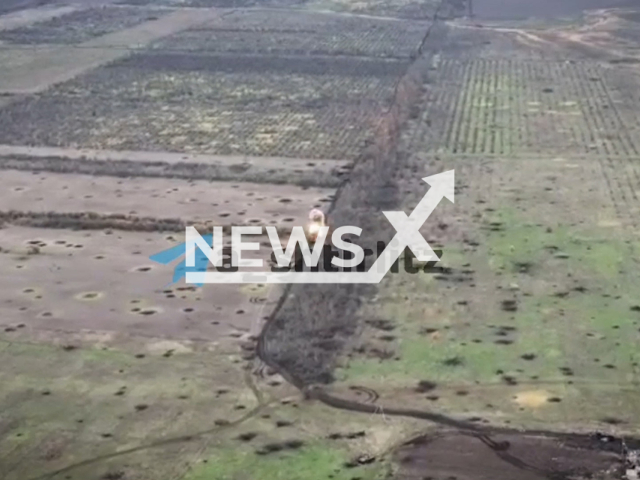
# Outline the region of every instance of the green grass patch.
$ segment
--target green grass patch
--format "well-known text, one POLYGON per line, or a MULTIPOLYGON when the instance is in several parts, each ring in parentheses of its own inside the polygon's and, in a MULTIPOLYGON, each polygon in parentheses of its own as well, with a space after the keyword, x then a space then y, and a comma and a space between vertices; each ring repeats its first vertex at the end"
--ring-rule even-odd
POLYGON ((613 279, 620 275, 623 266, 638 250, 638 244, 628 244, 617 238, 606 237, 599 233, 578 230, 574 227, 564 226, 549 227, 525 221, 520 213, 513 209, 505 208, 494 213, 487 223, 492 230, 488 234, 489 262, 494 269, 516 272, 529 263, 533 266, 547 264, 549 268, 557 266, 599 276, 604 280, 613 279), (562 267, 562 263, 566 263, 566 267, 562 267))
MULTIPOLYGON (((405 316, 396 318, 401 325, 395 332, 398 336, 394 358, 383 360, 358 356, 337 372, 338 378, 347 382, 372 381, 387 385, 392 384, 404 385, 423 379, 440 382, 462 383, 469 382, 493 383, 505 375, 514 375, 521 379, 553 382, 567 380, 566 369, 570 369, 572 378, 582 381, 628 381, 635 375, 633 364, 638 358, 637 347, 640 336, 637 325, 640 314, 633 315, 623 298, 606 302, 599 297, 581 293, 575 293, 564 299, 546 297, 539 299, 529 298, 521 303, 517 312, 510 313, 504 312, 496 313, 491 325, 480 323, 462 324, 458 322, 442 323, 428 323, 437 330, 437 338, 419 334, 418 311, 411 311, 411 307, 405 305, 405 316)), ((396 313, 401 309, 393 308, 396 313)))
POLYGON ((344 467, 349 460, 343 451, 318 444, 314 444, 289 452, 282 452, 260 455, 254 452, 240 449, 227 449, 219 451, 205 463, 201 463, 186 476, 184 480, 255 480, 259 479, 272 480, 323 480, 330 478, 337 480, 350 480, 354 478, 359 478, 363 480, 374 480, 383 478, 385 468, 376 464, 352 468, 344 467))

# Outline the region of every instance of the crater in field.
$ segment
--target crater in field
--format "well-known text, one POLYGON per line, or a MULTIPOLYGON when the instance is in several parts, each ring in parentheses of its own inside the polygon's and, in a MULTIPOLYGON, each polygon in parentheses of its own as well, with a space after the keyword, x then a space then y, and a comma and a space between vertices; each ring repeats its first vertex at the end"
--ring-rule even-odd
POLYGON ((415 391, 419 393, 425 393, 433 390, 437 388, 437 384, 433 382, 422 380, 423 381, 419 381, 417 387, 416 385, 415 391))
POLYGON ((249 442, 255 438, 256 438, 258 434, 254 432, 247 432, 239 435, 238 435, 237 439, 243 442, 249 442))
POLYGON ((501 309, 505 311, 511 311, 509 312, 517 311, 518 309, 517 301, 515 300, 503 300, 501 303, 501 309))
POLYGON ((132 271, 141 272, 148 272, 152 270, 154 268, 151 266, 145 265, 143 266, 139 266, 134 268, 132 271))
POLYGON ((278 443, 272 443, 268 444, 256 451, 256 454, 261 455, 266 455, 275 453, 283 451, 294 450, 298 450, 304 446, 304 442, 299 440, 291 440, 278 443))
POLYGON ((93 301, 98 300, 104 297, 104 293, 102 292, 90 291, 92 292, 83 292, 76 295, 75 297, 77 300, 86 301, 93 301))
POLYGON ((447 359, 442 362, 444 366, 459 366, 464 365, 464 359, 460 357, 456 356, 457 357, 452 357, 447 359))

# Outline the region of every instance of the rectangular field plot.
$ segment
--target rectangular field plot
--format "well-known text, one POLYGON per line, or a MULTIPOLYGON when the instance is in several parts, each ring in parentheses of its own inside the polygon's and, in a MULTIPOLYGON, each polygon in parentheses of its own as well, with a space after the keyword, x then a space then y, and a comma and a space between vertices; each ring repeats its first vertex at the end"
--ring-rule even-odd
POLYGON ((94 177, 86 175, 20 172, 8 170, 1 173, 0 180, 0 215, 15 212, 29 213, 31 218, 42 219, 52 211, 73 228, 83 228, 83 218, 79 214, 87 213, 92 219, 109 218, 134 223, 138 220, 151 225, 157 225, 159 231, 168 223, 227 225, 274 225, 286 228, 304 224, 309 210, 315 206, 320 206, 330 201, 333 190, 313 188, 305 189, 296 186, 222 182, 194 181, 157 178, 134 178, 94 177))
POLYGON ((128 5, 154 5, 205 8, 227 8, 270 7, 275 8, 294 7, 303 8, 309 11, 336 12, 413 20, 418 19, 428 21, 432 20, 437 11, 440 18, 448 18, 455 12, 461 12, 460 2, 435 0, 370 0, 354 2, 349 0, 122 0, 117 3, 128 5))
POLYGON ((171 10, 163 9, 143 9, 131 7, 116 8, 112 7, 105 7, 78 11, 27 26, 0 32, 0 41, 12 44, 75 44, 84 42, 96 37, 135 26, 145 22, 154 20, 171 12, 171 10))
POLYGON ((338 12, 345 12, 362 15, 369 15, 377 17, 383 17, 431 21, 437 14, 440 19, 445 19, 450 17, 451 13, 457 10, 455 3, 446 1, 434 0, 370 0, 354 2, 349 0, 310 0, 305 3, 306 8, 312 10, 330 10, 338 12))
POLYGON ((93 331, 110 331, 136 335, 189 339, 218 340, 233 332, 248 332, 258 318, 269 291, 266 285, 231 285, 194 287, 183 282, 169 286, 173 275, 173 266, 157 264, 149 260, 149 256, 177 245, 178 238, 157 233, 111 232, 77 232, 16 227, 7 227, 0 232, 0 240, 3 252, 0 256, 0 268, 9 274, 1 277, 0 311, 2 315, 1 327, 15 330, 21 328, 70 332, 93 331))
POLYGON ((574 62, 475 60, 467 62, 446 61, 440 66, 438 86, 431 93, 426 120, 438 125, 434 140, 439 149, 452 153, 496 155, 543 153, 556 155, 585 154, 618 155, 638 155, 638 123, 625 122, 619 113, 625 99, 615 100, 612 96, 603 68, 597 64, 574 62))
POLYGON ((404 58, 414 55, 428 28, 428 24, 420 22, 395 22, 319 14, 297 13, 289 13, 285 16, 276 12, 244 12, 226 16, 203 27, 179 33, 156 43, 153 48, 174 50, 247 53, 286 54, 356 55, 365 56, 404 58))
POLYGON ((326 59, 204 56, 175 54, 135 56, 53 88, 42 95, 31 97, 0 110, 0 143, 16 145, 38 145, 123 150, 171 151, 228 155, 247 155, 346 160, 355 158, 371 135, 374 122, 391 99, 396 78, 404 72, 405 62, 326 59))

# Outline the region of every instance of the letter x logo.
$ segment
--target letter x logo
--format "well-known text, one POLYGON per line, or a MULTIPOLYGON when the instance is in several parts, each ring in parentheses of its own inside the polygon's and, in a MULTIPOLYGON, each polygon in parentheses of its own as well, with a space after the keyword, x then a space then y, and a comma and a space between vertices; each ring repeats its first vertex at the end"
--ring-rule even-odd
POLYGON ((419 262, 439 261, 438 257, 422 235, 419 230, 444 197, 454 203, 454 169, 432 176, 423 178, 431 187, 408 217, 403 211, 382 212, 397 231, 393 239, 383 253, 374 264, 370 270, 378 275, 382 272, 386 272, 405 249, 409 247, 419 262))

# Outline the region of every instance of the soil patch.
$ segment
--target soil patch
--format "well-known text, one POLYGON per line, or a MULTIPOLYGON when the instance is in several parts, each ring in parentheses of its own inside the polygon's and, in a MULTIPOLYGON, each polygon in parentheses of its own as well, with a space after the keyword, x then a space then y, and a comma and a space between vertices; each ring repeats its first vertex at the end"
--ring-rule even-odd
POLYGON ((525 434, 513 432, 493 436, 489 439, 454 433, 443 434, 435 437, 423 437, 401 448, 397 453, 401 468, 400 478, 409 480, 418 479, 439 479, 478 480, 482 479, 503 480, 519 479, 524 480, 575 478, 621 478, 624 459, 622 441, 601 435, 596 436, 525 434))

